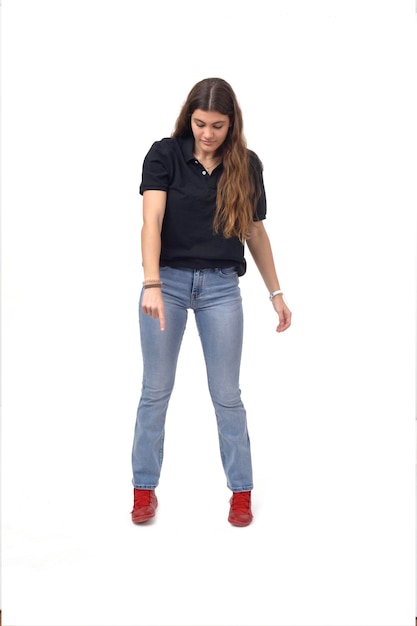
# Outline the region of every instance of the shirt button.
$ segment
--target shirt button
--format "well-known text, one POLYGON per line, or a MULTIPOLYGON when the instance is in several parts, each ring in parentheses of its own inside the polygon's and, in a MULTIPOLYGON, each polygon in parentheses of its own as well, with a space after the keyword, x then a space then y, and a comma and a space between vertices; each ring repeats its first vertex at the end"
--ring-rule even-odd
POLYGON ((206 175, 207 172, 206 171, 202 171, 202 174, 205 175, 206 175))

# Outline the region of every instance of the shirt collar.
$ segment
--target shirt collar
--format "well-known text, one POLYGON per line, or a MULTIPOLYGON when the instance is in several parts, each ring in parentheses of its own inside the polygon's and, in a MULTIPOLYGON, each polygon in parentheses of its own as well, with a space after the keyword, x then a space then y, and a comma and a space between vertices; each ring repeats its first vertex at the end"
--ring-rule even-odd
POLYGON ((192 136, 181 139, 182 146, 181 144, 182 151, 187 162, 188 162, 195 159, 193 152, 194 144, 194 138, 192 136))
MULTIPOLYGON (((191 137, 181 138, 179 140, 181 143, 181 149, 183 153, 185 159, 187 163, 192 161, 196 161, 196 157, 195 157, 193 152, 194 146, 194 138, 192 135, 191 137)), ((223 169, 223 163, 221 162, 214 171, 212 175, 219 176, 223 169)))

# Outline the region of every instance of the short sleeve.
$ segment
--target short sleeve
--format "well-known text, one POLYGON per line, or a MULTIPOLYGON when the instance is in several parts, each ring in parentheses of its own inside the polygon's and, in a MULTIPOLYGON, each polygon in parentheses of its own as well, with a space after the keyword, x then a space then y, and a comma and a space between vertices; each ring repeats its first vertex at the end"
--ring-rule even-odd
POLYGON ((259 196, 258 200, 257 205, 254 212, 254 221, 260 221, 266 218, 267 207, 266 196, 264 185, 263 176, 263 167, 262 163, 257 155, 253 152, 249 150, 249 154, 251 169, 252 170, 259 196))
POLYGON ((167 191, 169 187, 169 183, 171 176, 171 168, 169 154, 163 141, 156 141, 151 147, 144 159, 142 170, 142 178, 139 190, 141 195, 145 190, 156 190, 167 191))

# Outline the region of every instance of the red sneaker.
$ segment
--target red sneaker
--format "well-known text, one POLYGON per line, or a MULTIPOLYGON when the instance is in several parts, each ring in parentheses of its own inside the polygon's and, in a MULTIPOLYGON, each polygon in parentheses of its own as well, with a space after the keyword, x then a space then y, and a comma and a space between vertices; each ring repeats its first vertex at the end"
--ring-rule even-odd
POLYGON ((134 488, 134 506, 131 514, 133 523, 142 523, 154 517, 156 513, 156 509, 158 505, 157 499, 154 490, 143 490, 134 488))
POLYGON ((251 508, 251 491, 244 492, 234 492, 230 502, 231 505, 228 520, 232 525, 239 526, 246 526, 250 524, 253 519, 251 508))

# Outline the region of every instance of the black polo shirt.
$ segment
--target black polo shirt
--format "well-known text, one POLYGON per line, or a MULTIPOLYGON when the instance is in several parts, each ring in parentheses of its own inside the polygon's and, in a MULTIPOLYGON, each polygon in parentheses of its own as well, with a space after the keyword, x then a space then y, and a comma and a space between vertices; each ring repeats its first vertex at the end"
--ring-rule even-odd
MULTIPOLYGON (((165 138, 154 143, 144 159, 140 194, 147 190, 159 190, 167 192, 167 200, 161 235, 161 248, 160 265, 180 268, 199 269, 236 266, 239 276, 246 272, 246 262, 244 256, 244 246, 237 237, 227 239, 221 235, 213 233, 213 222, 216 204, 217 185, 223 169, 222 163, 210 175, 193 155, 194 139, 190 137, 185 139, 181 138, 165 138)), ((262 174, 262 165, 256 154, 249 150, 250 157, 258 174, 261 187, 261 196, 254 212, 254 220, 263 220, 266 216, 266 200, 262 174)))

